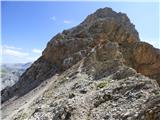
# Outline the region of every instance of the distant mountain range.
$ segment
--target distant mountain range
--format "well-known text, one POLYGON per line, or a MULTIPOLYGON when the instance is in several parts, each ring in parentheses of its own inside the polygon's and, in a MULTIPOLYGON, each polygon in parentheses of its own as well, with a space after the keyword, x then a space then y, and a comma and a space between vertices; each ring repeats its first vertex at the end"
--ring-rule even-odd
POLYGON ((1 90, 7 87, 8 86, 12 86, 17 82, 19 78, 23 73, 26 69, 30 67, 32 63, 30 62, 28 63, 24 63, 8 64, 3 64, 0 66, 1 68, 0 74, 1 76, 1 90))

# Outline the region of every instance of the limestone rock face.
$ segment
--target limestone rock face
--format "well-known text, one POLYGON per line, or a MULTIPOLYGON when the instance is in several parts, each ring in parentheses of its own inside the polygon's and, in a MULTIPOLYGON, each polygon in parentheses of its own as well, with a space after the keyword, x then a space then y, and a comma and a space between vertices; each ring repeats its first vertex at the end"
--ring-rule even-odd
POLYGON ((109 120, 160 120, 160 89, 158 85, 155 80, 150 79, 142 75, 137 73, 135 70, 124 65, 121 53, 119 53, 119 47, 117 43, 113 42, 110 42, 95 48, 96 53, 91 51, 87 57, 83 58, 79 62, 68 69, 60 75, 55 79, 51 78, 53 82, 42 94, 28 104, 28 107, 24 107, 20 108, 18 112, 7 118, 9 119, 11 118, 14 120, 35 120, 39 119, 46 120, 102 120, 106 119, 109 120), (111 49, 112 53, 108 53, 109 57, 106 56, 106 52, 109 52, 111 49))
POLYGON ((119 120, 123 119, 132 120, 156 120, 160 119, 160 109, 159 105, 160 101, 160 91, 157 81, 160 85, 160 50, 155 48, 147 43, 141 42, 140 41, 139 37, 134 25, 130 21, 126 14, 114 12, 111 8, 106 8, 102 9, 99 9, 94 13, 90 15, 79 25, 56 35, 49 41, 41 57, 36 61, 32 65, 21 77, 18 83, 14 86, 6 90, 2 91, 2 102, 4 102, 11 98, 23 96, 43 82, 45 80, 53 76, 58 73, 59 77, 53 80, 53 85, 40 95, 41 96, 30 103, 28 108, 12 116, 13 118, 21 120, 24 119, 34 119, 73 120, 101 120, 105 119, 114 120, 119 120))
POLYGON ((154 79, 156 79, 159 84, 160 84, 160 50, 156 49, 152 46, 147 43, 140 42, 140 43, 135 44, 133 50, 133 54, 135 61, 135 65, 136 63, 135 70, 136 68, 137 72, 139 72, 154 79))

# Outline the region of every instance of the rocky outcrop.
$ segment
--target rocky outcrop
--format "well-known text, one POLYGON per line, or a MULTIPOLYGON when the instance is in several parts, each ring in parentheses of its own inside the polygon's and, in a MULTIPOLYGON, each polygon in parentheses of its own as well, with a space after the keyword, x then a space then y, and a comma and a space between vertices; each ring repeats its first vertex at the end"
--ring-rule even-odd
POLYGON ((135 64, 134 68, 138 71, 137 72, 143 73, 142 74, 150 77, 151 78, 156 79, 160 86, 160 51, 159 49, 155 49, 152 45, 150 45, 147 43, 140 42, 140 43, 135 44, 133 50, 133 56, 135 60, 135 64))
POLYGON ((148 119, 158 120, 160 116, 159 109, 159 86, 154 79, 160 84, 160 54, 159 50, 148 44, 140 41, 139 37, 134 25, 130 21, 126 14, 114 12, 111 8, 107 8, 97 10, 95 13, 90 15, 79 25, 75 27, 58 34, 49 41, 46 48, 43 52, 42 56, 22 75, 18 83, 14 86, 5 91, 2 91, 2 102, 6 101, 14 96, 22 96, 37 86, 43 81, 57 73, 61 75, 59 77, 54 83, 52 87, 46 92, 35 102, 31 103, 30 108, 26 109, 30 112, 21 111, 18 115, 15 115, 15 119, 23 119, 21 118, 33 119, 40 118, 57 120, 64 119, 69 119, 73 120, 84 119, 84 120, 91 119, 97 120, 102 119, 109 119, 113 120, 122 119, 129 119, 133 120, 137 119, 147 120, 148 119), (144 77, 143 75, 147 76, 149 77, 144 77), (36 107, 40 105, 40 108, 36 107))
POLYGON ((160 89, 158 85, 155 80, 150 79, 142 75, 137 73, 134 69, 128 67, 123 64, 123 59, 121 54, 119 51, 119 45, 114 42, 109 42, 95 48, 95 52, 90 52, 88 56, 84 58, 60 75, 57 79, 53 79, 53 82, 49 88, 45 91, 36 99, 27 106, 29 107, 22 108, 15 114, 12 117, 13 120, 24 120, 22 119, 33 120, 39 119, 48 120, 105 120, 103 119, 112 120, 160 120, 160 89))

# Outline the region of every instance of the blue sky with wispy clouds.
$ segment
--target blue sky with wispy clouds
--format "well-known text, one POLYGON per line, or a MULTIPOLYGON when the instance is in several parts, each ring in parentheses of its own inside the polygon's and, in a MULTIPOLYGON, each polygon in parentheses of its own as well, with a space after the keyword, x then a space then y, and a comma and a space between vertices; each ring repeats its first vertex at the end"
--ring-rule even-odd
POLYGON ((28 2, 20 1, 18 2, 1 2, 2 12, 2 50, 3 48, 2 55, 2 62, 9 63, 19 63, 33 61, 37 59, 41 55, 41 51, 45 48, 48 41, 56 34, 66 29, 73 27, 83 21, 86 17, 88 15, 94 12, 97 8, 110 7, 114 10, 118 12, 126 12, 130 19, 134 24, 139 33, 141 41, 145 41, 150 43, 156 47, 160 48, 159 29, 159 4, 155 2, 143 3, 144 2, 139 3, 121 2, 56 2, 34 2, 32 1, 28 2))

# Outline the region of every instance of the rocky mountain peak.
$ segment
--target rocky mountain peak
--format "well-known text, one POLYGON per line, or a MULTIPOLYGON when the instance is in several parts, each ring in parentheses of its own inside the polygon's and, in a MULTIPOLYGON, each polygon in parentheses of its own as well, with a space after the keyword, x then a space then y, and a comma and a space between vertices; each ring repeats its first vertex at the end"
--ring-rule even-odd
MULTIPOLYGON (((93 120, 106 119, 147 119, 148 111, 145 111, 154 108, 152 116, 158 120, 159 114, 156 113, 159 109, 156 104, 159 100, 159 87, 155 80, 150 79, 145 76, 155 79, 160 83, 160 54, 157 49, 147 43, 140 41, 138 33, 135 28, 135 27, 130 21, 126 14, 116 12, 109 8, 102 8, 104 9, 99 9, 94 13, 88 16, 82 23, 77 26, 59 33, 49 41, 41 57, 33 63, 31 67, 22 75, 18 83, 12 87, 2 91, 2 101, 4 102, 13 97, 16 96, 20 97, 26 94, 38 86, 44 81, 47 81, 50 77, 53 83, 51 88, 47 88, 48 91, 43 93, 39 99, 35 99, 40 103, 33 103, 33 109, 31 106, 30 110, 35 109, 37 104, 41 106, 43 103, 51 105, 53 103, 52 107, 44 106, 48 109, 52 109, 54 114, 45 117, 49 119, 59 120, 68 119, 76 120, 74 119, 95 119, 93 120), (59 73, 59 77, 56 79, 51 78, 59 73), (117 113, 113 113, 116 109, 117 113), (154 102, 149 103, 154 99, 154 102), (129 110, 128 113, 125 111, 129 110), (80 102, 84 101, 84 103, 80 102)), ((50 112, 45 113, 46 108, 41 108, 42 110, 37 112, 37 113, 45 115, 51 114, 50 112)), ((36 116, 30 115, 31 118, 36 116)))
MULTIPOLYGON (((70 29, 65 30, 61 33, 59 33, 55 36, 48 42, 47 46, 43 52, 42 56, 36 61, 32 65, 22 76, 19 83, 14 86, 18 89, 21 86, 22 88, 29 85, 27 83, 33 82, 31 87, 30 84, 28 90, 33 88, 38 85, 42 81, 50 77, 56 73, 61 73, 75 64, 83 58, 88 56, 93 49, 96 50, 98 46, 101 46, 109 42, 116 42, 119 47, 116 49, 122 54, 123 58, 123 63, 135 69, 139 72, 143 74, 159 80, 160 79, 158 70, 160 69, 159 65, 159 61, 160 55, 154 47, 146 43, 140 42, 139 37, 134 25, 130 21, 126 14, 114 12, 111 8, 102 8, 104 9, 99 9, 94 13, 90 15, 79 25, 70 29), (30 81, 31 82, 26 82, 26 79, 30 81), (18 85, 22 83, 23 85, 18 85)), ((98 56, 101 57, 103 56, 98 56)))
POLYGON ((85 19, 83 23, 86 22, 90 22, 88 21, 93 22, 99 19, 113 19, 118 18, 115 20, 120 21, 123 19, 123 22, 129 22, 129 19, 126 14, 119 12, 121 13, 118 13, 114 11, 110 8, 106 7, 107 8, 101 8, 97 10, 97 11, 92 14, 91 14, 85 19))

